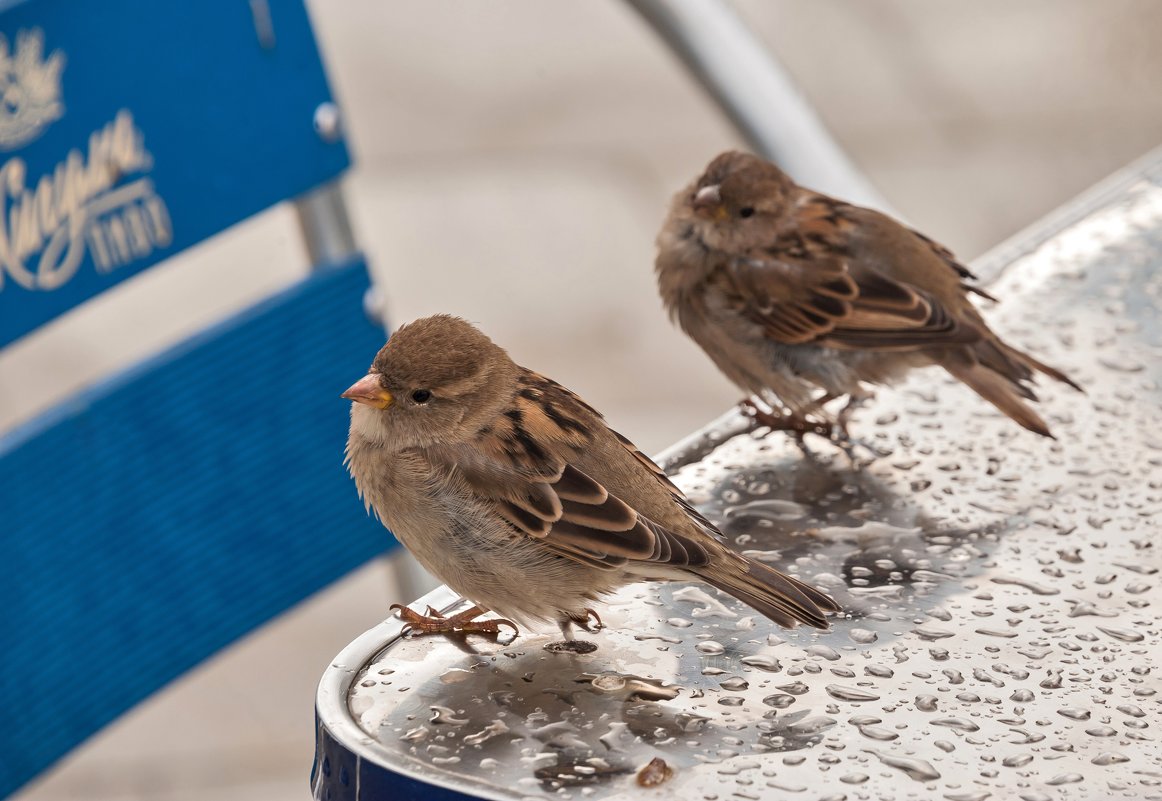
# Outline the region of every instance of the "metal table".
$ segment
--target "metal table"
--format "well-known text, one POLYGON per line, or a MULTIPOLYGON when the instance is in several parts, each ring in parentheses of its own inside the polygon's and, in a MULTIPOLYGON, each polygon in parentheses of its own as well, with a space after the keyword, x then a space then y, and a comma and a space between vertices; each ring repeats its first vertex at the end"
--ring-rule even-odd
MULTIPOLYGON (((591 655, 549 653, 541 646, 560 637, 555 628, 526 631, 512 643, 402 637, 394 618, 361 636, 338 656, 319 685, 315 797, 331 799, 554 798, 813 799, 1001 799, 1162 798, 1162 750, 1159 746, 1160 549, 1155 543, 1162 500, 1162 155, 1155 154, 1001 249, 982 265, 1003 305, 987 313, 1001 333, 1078 378, 1089 394, 1043 384, 1044 410, 1059 440, 1039 440, 936 371, 926 372, 859 411, 854 428, 881 456, 859 469, 818 439, 809 458, 780 437, 727 436, 740 422, 732 412, 667 454, 677 481, 743 552, 789 569, 834 593, 848 612, 826 633, 781 630, 732 600, 700 586, 631 585, 611 599, 591 655), (673 774, 653 790, 640 788, 635 775, 656 756, 673 774)), ((420 601, 451 612, 464 602, 443 588, 420 601)))

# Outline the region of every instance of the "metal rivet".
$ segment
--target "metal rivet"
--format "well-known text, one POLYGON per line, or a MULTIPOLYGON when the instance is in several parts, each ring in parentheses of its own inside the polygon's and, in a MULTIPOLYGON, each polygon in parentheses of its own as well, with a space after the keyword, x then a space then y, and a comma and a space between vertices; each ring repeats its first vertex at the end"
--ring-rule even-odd
POLYGON ((326 142, 331 143, 338 142, 342 137, 341 114, 336 104, 328 101, 320 104, 315 110, 313 122, 316 133, 326 142))
POLYGON ((364 312, 369 321, 382 327, 386 327, 386 299, 378 287, 373 285, 364 293, 363 300, 363 304, 364 312))

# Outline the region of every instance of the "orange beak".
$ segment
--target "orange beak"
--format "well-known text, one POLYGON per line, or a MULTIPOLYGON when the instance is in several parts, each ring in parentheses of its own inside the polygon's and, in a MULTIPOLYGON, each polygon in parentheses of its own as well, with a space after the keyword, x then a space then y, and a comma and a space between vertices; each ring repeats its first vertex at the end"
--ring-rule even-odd
POLYGON ((385 409, 393 403, 394 399, 390 393, 380 385, 378 373, 369 373, 341 394, 341 397, 359 403, 380 409, 385 409))

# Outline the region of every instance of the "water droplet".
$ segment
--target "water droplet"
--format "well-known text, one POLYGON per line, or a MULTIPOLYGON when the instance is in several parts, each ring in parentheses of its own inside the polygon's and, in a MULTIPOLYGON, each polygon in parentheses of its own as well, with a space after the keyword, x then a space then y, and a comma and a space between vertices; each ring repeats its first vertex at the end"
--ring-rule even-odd
POLYGON ((826 692, 834 698, 845 701, 856 702, 865 702, 879 700, 880 696, 874 694, 857 688, 848 687, 836 684, 830 684, 825 687, 826 692))
POLYGON ((973 722, 962 718, 952 717, 947 718, 935 719, 931 721, 932 725, 940 726, 954 729, 966 732, 974 732, 979 731, 980 726, 973 722))
POLYGON ((898 738, 898 733, 873 725, 864 725, 858 727, 859 732, 864 736, 874 740, 887 742, 898 738))
POLYGON ((1123 755, 1115 752, 1103 752, 1091 760, 1092 763, 1101 766, 1124 763, 1130 761, 1129 757, 1123 755))
POLYGON ((430 733, 427 727, 421 726, 409 730, 403 735, 399 739, 410 742, 420 742, 426 739, 430 733))
POLYGON ((1098 630, 1120 641, 1127 642, 1139 642, 1144 639, 1144 635, 1138 632, 1129 629, 1097 626, 1098 630))
POLYGON ((964 679, 962 675, 959 671, 952 669, 945 669, 941 671, 943 675, 945 675, 951 684, 957 685, 964 683, 964 679))
POLYGON ((918 695, 915 700, 915 705, 918 710, 926 712, 936 711, 938 700, 934 695, 918 695))
POLYGON ((1018 632, 1010 630, 1006 630, 987 628, 979 628, 975 630, 977 633, 982 635, 1003 638, 1014 638, 1018 636, 1018 632))
POLYGON ((924 782, 938 779, 942 776, 929 762, 919 759, 894 755, 870 749, 865 749, 869 753, 875 755, 884 765, 901 770, 912 779, 924 782))
POLYGON ((858 628, 854 628, 848 631, 849 638, 857 643, 864 644, 874 643, 878 638, 877 632, 868 629, 858 628))
POLYGON ((1108 726, 1097 726, 1085 730, 1087 734, 1096 737, 1111 737, 1117 734, 1116 730, 1108 726))
POLYGON ((1003 688, 1005 685, 1004 681, 990 674, 982 668, 975 668, 973 671, 973 677, 978 681, 990 683, 999 688, 1003 688))
POLYGON ((783 693, 769 695, 762 699, 762 703, 775 708, 786 708, 795 702, 794 696, 783 693))
POLYGON ((448 707, 442 706, 430 706, 432 714, 428 722, 439 724, 446 724, 456 726, 461 726, 467 724, 470 720, 466 717, 457 717, 455 711, 448 707))
POLYGON ((780 661, 773 657, 762 655, 753 655, 744 657, 740 660, 741 664, 768 672, 779 672, 782 668, 780 661))
POLYGON ((838 722, 835 719, 827 716, 817 716, 807 718, 801 721, 791 724, 789 728, 792 732, 802 735, 807 734, 815 734, 832 727, 838 722))
POLYGON ((1036 595, 1047 596, 1056 595, 1060 593, 1059 589, 1035 583, 1029 580, 1012 577, 999 576, 991 579, 993 583, 1004 585, 1010 585, 1019 586, 1029 590, 1036 595))
POLYGON ((831 661, 838 661, 842 656, 834 649, 826 645, 820 644, 814 644, 805 649, 809 655, 816 656, 831 661))
POLYGON ((676 601, 690 603, 696 605, 691 614, 694 618, 699 619, 718 617, 729 619, 736 619, 738 614, 726 606, 722 602, 708 594, 705 590, 695 586, 688 586, 674 592, 671 597, 676 601))
POLYGON ((1114 371, 1124 373, 1135 373, 1140 372, 1146 369, 1146 365, 1138 361, 1124 358, 1119 360, 1112 359, 1107 356, 1101 356, 1097 360, 1102 366, 1114 371))
POLYGON ((941 629, 926 627, 918 627, 913 629, 913 633, 923 640, 928 641, 934 641, 955 636, 954 632, 941 629))
POLYGON ((465 736, 463 742, 469 745, 478 745, 495 736, 508 732, 509 728, 504 722, 498 719, 494 721, 479 732, 465 736))

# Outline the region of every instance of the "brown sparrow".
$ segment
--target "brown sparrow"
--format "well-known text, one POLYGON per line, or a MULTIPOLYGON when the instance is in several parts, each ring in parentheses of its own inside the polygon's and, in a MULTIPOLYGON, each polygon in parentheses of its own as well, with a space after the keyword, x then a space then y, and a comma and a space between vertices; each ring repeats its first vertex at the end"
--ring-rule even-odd
POLYGON ((643 580, 703 581, 723 590, 785 627, 801 623, 826 629, 825 613, 839 610, 833 599, 800 581, 729 550, 716 527, 701 515, 653 462, 607 425, 601 415, 577 396, 550 379, 515 364, 506 352, 468 322, 441 314, 411 322, 395 332, 374 359, 369 373, 342 394, 353 402, 346 461, 362 499, 428 571, 478 606, 450 619, 401 609, 401 616, 417 631, 496 631, 499 623, 555 620, 568 640, 572 624, 600 620, 588 607, 625 584, 643 580), (471 621, 488 610, 510 620, 471 621))
POLYGON ((975 277, 944 247, 886 215, 799 187, 775 165, 747 153, 726 152, 714 159, 699 178, 676 195, 658 238, 657 276, 663 303, 682 329, 704 349, 722 372, 743 390, 760 397, 769 392, 790 411, 783 418, 764 414, 751 404, 752 413, 765 425, 797 431, 820 430, 806 419, 836 397, 859 398, 862 383, 891 384, 915 367, 939 365, 1025 428, 1052 437, 1044 420, 1024 402, 1037 400, 1029 384, 1036 371, 1081 390, 1060 371, 1006 344, 990 329, 968 297, 972 293, 994 299, 970 283, 975 277))

